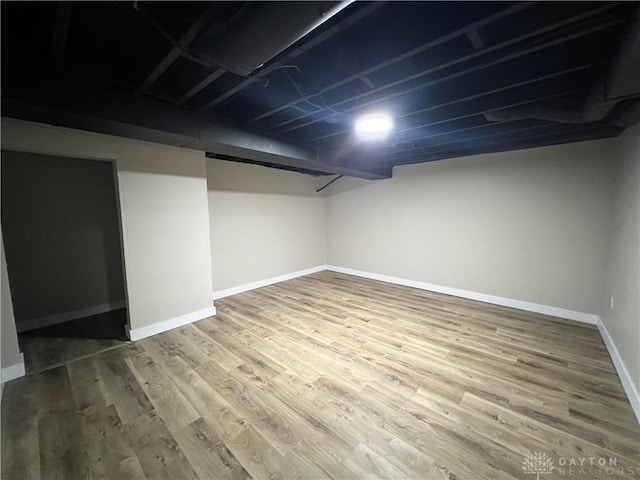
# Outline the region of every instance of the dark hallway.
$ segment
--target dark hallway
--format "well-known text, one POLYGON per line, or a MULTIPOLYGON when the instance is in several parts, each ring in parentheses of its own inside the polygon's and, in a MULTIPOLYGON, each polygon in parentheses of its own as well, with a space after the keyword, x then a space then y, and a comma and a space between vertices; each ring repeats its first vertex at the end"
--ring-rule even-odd
POLYGON ((19 341, 21 349, 25 355, 26 369, 27 374, 35 373, 119 346, 128 341, 125 332, 127 321, 125 308, 89 317, 83 318, 24 332, 19 334, 19 341))
POLYGON ((127 321, 119 214, 114 166, 112 162, 80 159, 2 150, 2 227, 11 295, 20 348, 24 352, 27 373, 35 372, 119 345, 127 339, 125 332, 127 321))

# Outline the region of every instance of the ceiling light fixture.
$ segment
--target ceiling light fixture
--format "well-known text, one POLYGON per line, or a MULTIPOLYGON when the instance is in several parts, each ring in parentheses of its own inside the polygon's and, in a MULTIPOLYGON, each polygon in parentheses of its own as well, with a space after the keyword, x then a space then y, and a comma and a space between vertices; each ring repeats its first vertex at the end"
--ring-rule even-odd
POLYGON ((386 137, 390 133, 393 128, 393 119, 389 115, 382 113, 375 113, 363 116, 357 119, 355 123, 355 131, 359 136, 370 139, 377 139, 386 137))

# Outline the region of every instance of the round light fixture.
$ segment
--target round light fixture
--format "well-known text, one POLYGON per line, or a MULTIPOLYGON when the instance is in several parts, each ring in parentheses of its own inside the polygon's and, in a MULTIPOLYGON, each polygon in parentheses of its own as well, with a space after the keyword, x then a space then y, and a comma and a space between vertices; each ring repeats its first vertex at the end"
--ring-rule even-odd
POLYGON ((381 113, 375 113, 363 116, 357 119, 355 123, 355 130, 358 135, 368 138, 383 138, 393 129, 393 120, 389 115, 381 113))

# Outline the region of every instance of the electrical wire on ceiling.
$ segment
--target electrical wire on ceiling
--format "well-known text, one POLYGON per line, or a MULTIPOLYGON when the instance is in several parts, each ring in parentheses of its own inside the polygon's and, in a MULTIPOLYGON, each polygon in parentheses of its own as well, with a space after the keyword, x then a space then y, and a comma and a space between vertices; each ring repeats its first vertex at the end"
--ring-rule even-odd
MULTIPOLYGON (((309 94, 305 93, 302 89, 301 81, 297 83, 285 69, 292 69, 298 71, 302 80, 303 72, 297 65, 288 64, 279 66, 273 69, 274 72, 280 70, 285 70, 284 73, 286 77, 303 101, 314 107, 330 111, 336 115, 342 116, 347 114, 340 112, 329 106, 323 96, 319 93, 309 94), (323 105, 319 105, 310 100, 314 97, 318 97, 321 101, 323 105)), ((273 74, 267 78, 263 86, 265 89, 270 85, 273 74)))
MULTIPOLYGON (((336 110, 329 106, 324 98, 321 94, 306 94, 302 89, 301 83, 296 83, 287 70, 284 70, 284 73, 287 78, 301 98, 307 103, 317 108, 324 109, 328 110, 336 115, 341 116, 345 114, 336 110), (320 98, 322 105, 315 103, 311 100, 314 96, 320 98)), ((297 71, 298 70, 302 76, 302 72, 298 67, 297 71)))
MULTIPOLYGON (((274 72, 283 69, 293 69, 297 70, 302 76, 302 72, 301 70, 298 66, 294 65, 282 65, 273 69, 274 72)), ((272 75, 268 77, 263 86, 265 88, 269 86, 273 75, 272 75)))

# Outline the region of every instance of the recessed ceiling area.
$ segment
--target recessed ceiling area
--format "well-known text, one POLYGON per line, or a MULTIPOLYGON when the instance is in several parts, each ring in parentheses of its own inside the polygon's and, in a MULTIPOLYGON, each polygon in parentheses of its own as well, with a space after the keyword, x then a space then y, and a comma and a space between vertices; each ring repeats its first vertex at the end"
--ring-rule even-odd
POLYGON ((198 149, 214 157, 285 167, 310 174, 341 174, 373 179, 390 177, 394 166, 478 154, 618 136, 626 126, 638 121, 638 55, 638 4, 628 2, 133 2, 2 2, 2 115, 198 149), (354 133, 354 121, 371 110, 385 112, 394 120, 394 128, 383 141, 361 142, 354 133))

